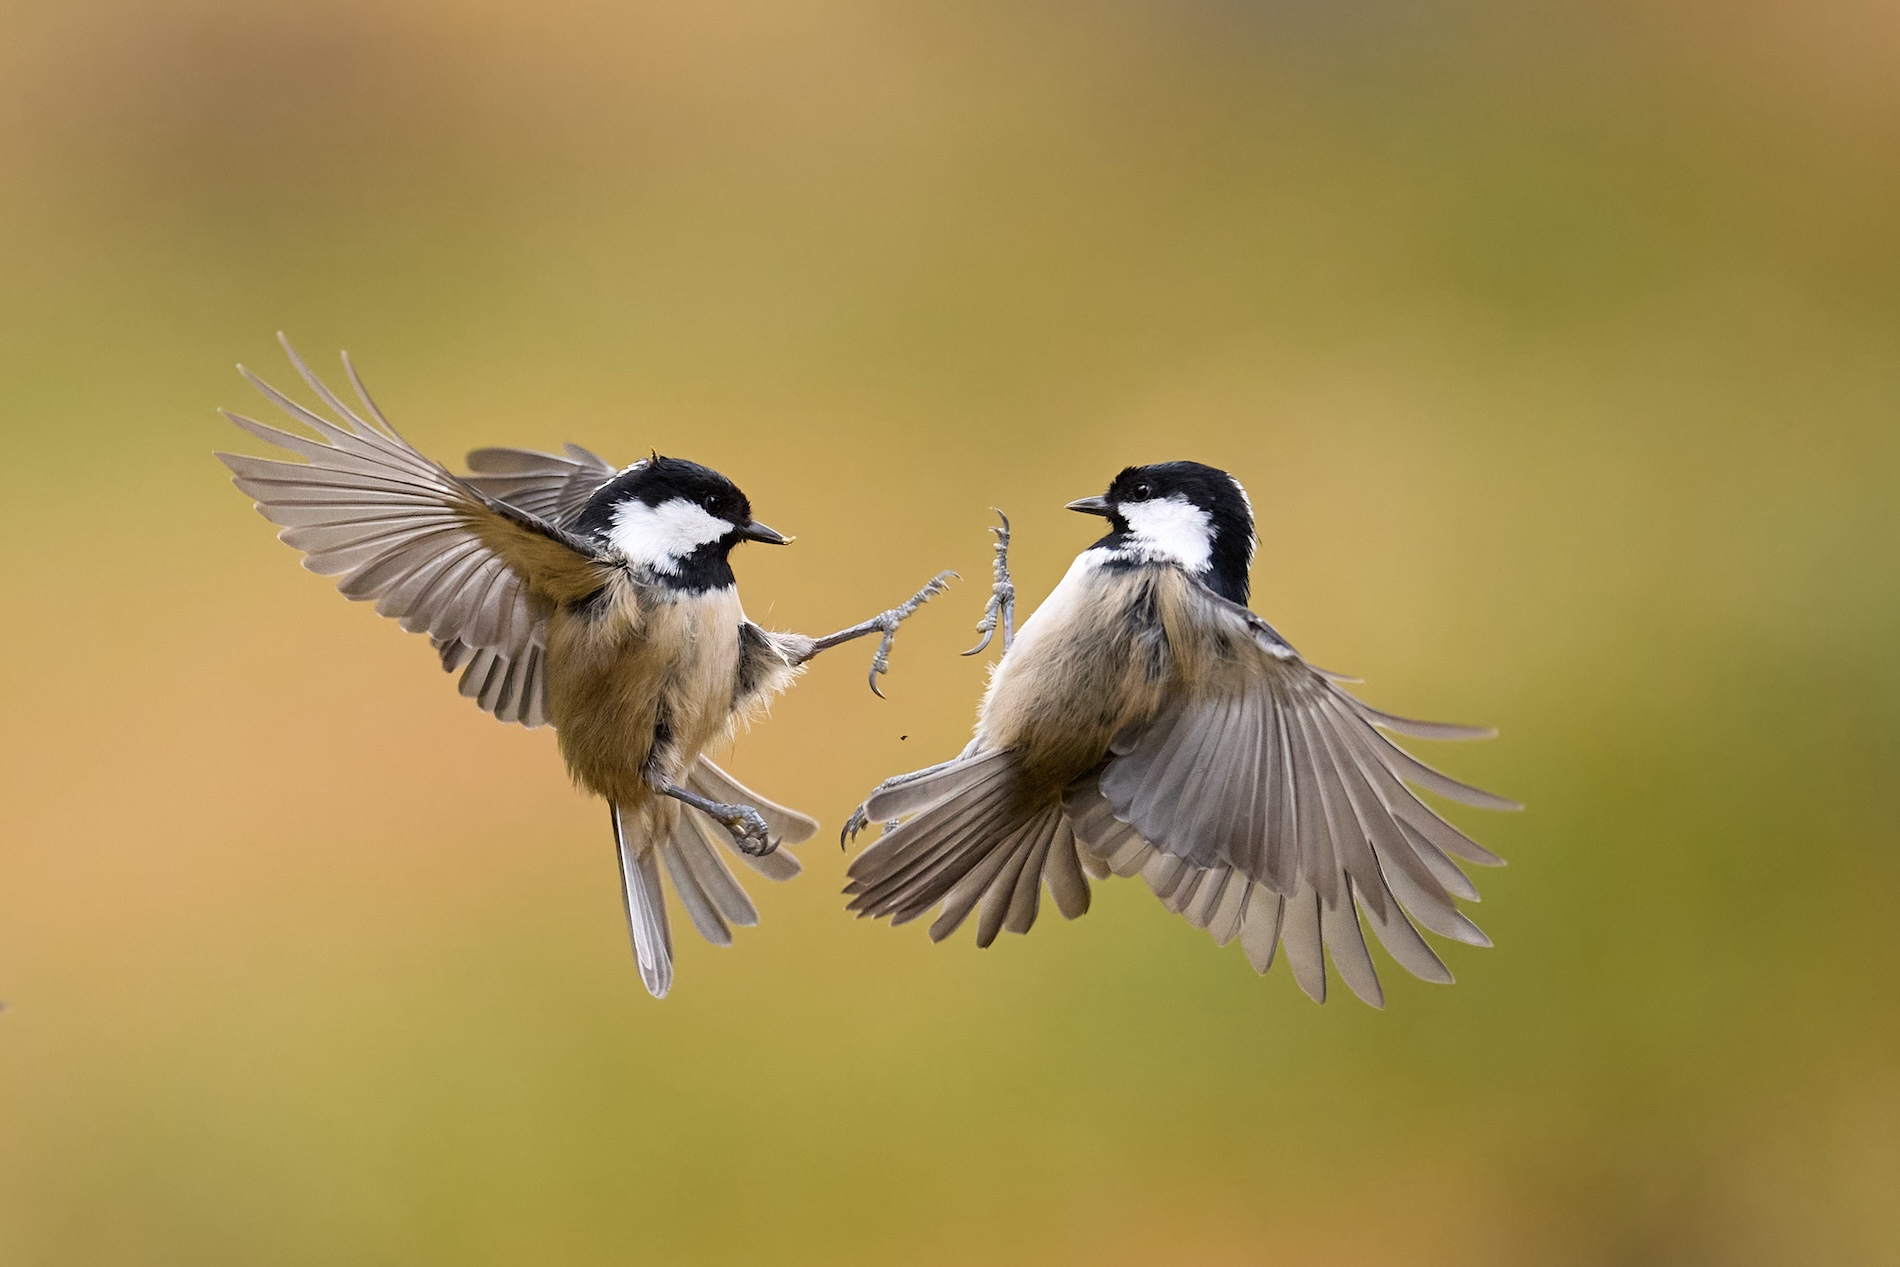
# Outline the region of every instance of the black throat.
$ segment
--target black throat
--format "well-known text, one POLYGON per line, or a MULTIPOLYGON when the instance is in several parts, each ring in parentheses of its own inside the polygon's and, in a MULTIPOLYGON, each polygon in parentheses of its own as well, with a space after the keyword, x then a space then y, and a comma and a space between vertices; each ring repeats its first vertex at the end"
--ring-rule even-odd
POLYGON ((734 544, 728 540, 701 546, 690 554, 675 560, 675 572, 666 572, 655 568, 650 571, 651 578, 663 589, 684 594, 696 594, 733 587, 736 583, 736 577, 731 567, 729 556, 734 544))

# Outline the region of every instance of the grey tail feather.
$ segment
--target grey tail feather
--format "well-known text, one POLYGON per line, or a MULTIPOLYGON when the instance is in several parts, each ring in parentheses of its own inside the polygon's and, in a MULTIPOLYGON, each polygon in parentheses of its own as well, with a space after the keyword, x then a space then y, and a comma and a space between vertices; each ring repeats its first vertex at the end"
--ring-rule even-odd
POLYGON ((1014 765, 1014 754, 1007 750, 991 750, 951 760, 930 768, 886 781, 865 800, 865 812, 874 821, 885 821, 906 816, 963 794, 988 778, 1014 765))
POLYGON ((655 848, 642 848, 628 839, 618 804, 612 806, 612 817, 623 882, 623 894, 632 942, 643 984, 656 999, 666 997, 673 980, 672 944, 655 848))
POLYGON ((932 771, 928 777, 891 787, 868 802, 871 814, 880 815, 896 803, 915 814, 872 844, 849 866, 848 908, 865 916, 888 916, 895 923, 910 922, 941 903, 944 909, 929 931, 933 940, 943 940, 980 906, 978 945, 988 946, 1000 931, 1027 933, 1040 908, 1040 890, 1046 883, 1065 917, 1074 918, 1088 909, 1088 885, 1076 854, 1076 844, 1059 801, 1026 806, 1019 802, 1014 755, 1006 752, 991 752, 932 771))
POLYGON ((749 805, 761 813, 775 837, 788 844, 801 844, 816 834, 819 822, 809 816, 768 799, 753 791, 707 758, 701 757, 687 774, 686 779, 690 786, 717 800, 749 805))
POLYGON ((726 835, 696 809, 684 808, 678 813, 671 832, 658 847, 674 892, 695 928, 709 943, 722 946, 732 944, 732 925, 751 927, 759 922, 757 910, 717 852, 713 837, 726 835))

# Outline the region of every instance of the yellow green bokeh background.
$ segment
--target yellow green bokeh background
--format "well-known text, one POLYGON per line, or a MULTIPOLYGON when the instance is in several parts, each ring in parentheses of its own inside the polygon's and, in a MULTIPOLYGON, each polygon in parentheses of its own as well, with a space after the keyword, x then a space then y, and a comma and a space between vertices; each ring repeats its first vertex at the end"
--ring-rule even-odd
POLYGON ((1476 0, 637 4, 77 0, 0 6, 0 566, 8 582, 0 688, 0 1260, 10 1264, 1876 1264, 1900 1261, 1900 201, 1900 17, 1875 0, 1476 0), (1131 462, 1179 456, 1232 468, 1260 513, 1255 605, 1318 663, 1367 676, 1366 698, 1399 712, 1499 724, 1501 740, 1429 756, 1530 806, 1523 816, 1457 815, 1512 866, 1479 875, 1493 950, 1447 949, 1456 987, 1423 986, 1383 960, 1389 1008, 1309 1003, 1280 968, 1262 980, 1128 881, 1099 886, 1094 913, 985 950, 845 917, 835 827, 876 779, 950 755, 965 739, 984 668, 957 657, 982 606, 990 506, 1012 513, 1025 601, 1041 597, 1091 530, 1060 508, 1131 462), (750 612, 813 633, 864 617, 948 565, 967 578, 900 637, 884 703, 864 690, 865 647, 828 655, 730 758, 742 778, 825 819, 794 884, 752 884, 764 922, 721 951, 685 936, 674 996, 645 998, 626 943, 604 809, 568 788, 549 733, 500 727, 456 694, 425 645, 301 571, 208 454, 243 441, 212 410, 254 403, 232 361, 285 381, 277 328, 321 365, 348 348, 394 421, 430 453, 575 440, 623 463, 654 446, 728 471, 796 546, 738 557, 750 612))

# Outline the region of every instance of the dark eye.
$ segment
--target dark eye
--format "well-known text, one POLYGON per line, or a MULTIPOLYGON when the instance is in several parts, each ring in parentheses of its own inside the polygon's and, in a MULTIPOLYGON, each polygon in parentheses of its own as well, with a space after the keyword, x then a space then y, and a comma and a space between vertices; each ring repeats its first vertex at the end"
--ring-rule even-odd
POLYGON ((702 504, 706 510, 716 512, 719 507, 720 500, 717 494, 710 493, 703 496, 701 500, 702 504))
POLYGON ((1150 485, 1146 483, 1138 483, 1133 490, 1133 496, 1135 500, 1146 500, 1152 496, 1152 489, 1150 485))

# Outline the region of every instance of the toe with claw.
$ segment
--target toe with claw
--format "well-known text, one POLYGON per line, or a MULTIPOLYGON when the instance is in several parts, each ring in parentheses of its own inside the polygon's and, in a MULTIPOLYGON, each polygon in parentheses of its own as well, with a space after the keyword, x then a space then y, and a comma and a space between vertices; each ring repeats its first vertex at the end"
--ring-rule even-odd
POLYGON ((878 677, 889 672, 889 656, 899 626, 930 598, 947 591, 951 580, 957 579, 956 572, 946 571, 938 574, 919 591, 903 603, 882 613, 870 622, 882 635, 872 661, 868 678, 870 689, 880 698, 884 698, 878 684, 878 677))
POLYGON ((763 857, 777 850, 777 842, 771 838, 768 826, 759 811, 749 806, 719 805, 721 813, 714 816, 731 835, 735 845, 741 852, 754 857, 763 857))
MULTIPOLYGON (((848 818, 840 834, 840 848, 845 849, 870 824, 866 805, 861 804, 848 818)), ((880 823, 881 830, 886 834, 898 829, 902 820, 894 818, 880 823)))
POLYGON ((994 582, 991 596, 984 615, 975 628, 982 636, 978 644, 965 652, 965 657, 979 654, 987 648, 1000 627, 1002 635, 1002 649, 1006 654, 1013 640, 1013 627, 1016 593, 1009 570, 1007 557, 1010 540, 1010 526, 1006 514, 996 509, 1002 526, 989 529, 995 536, 994 582))

